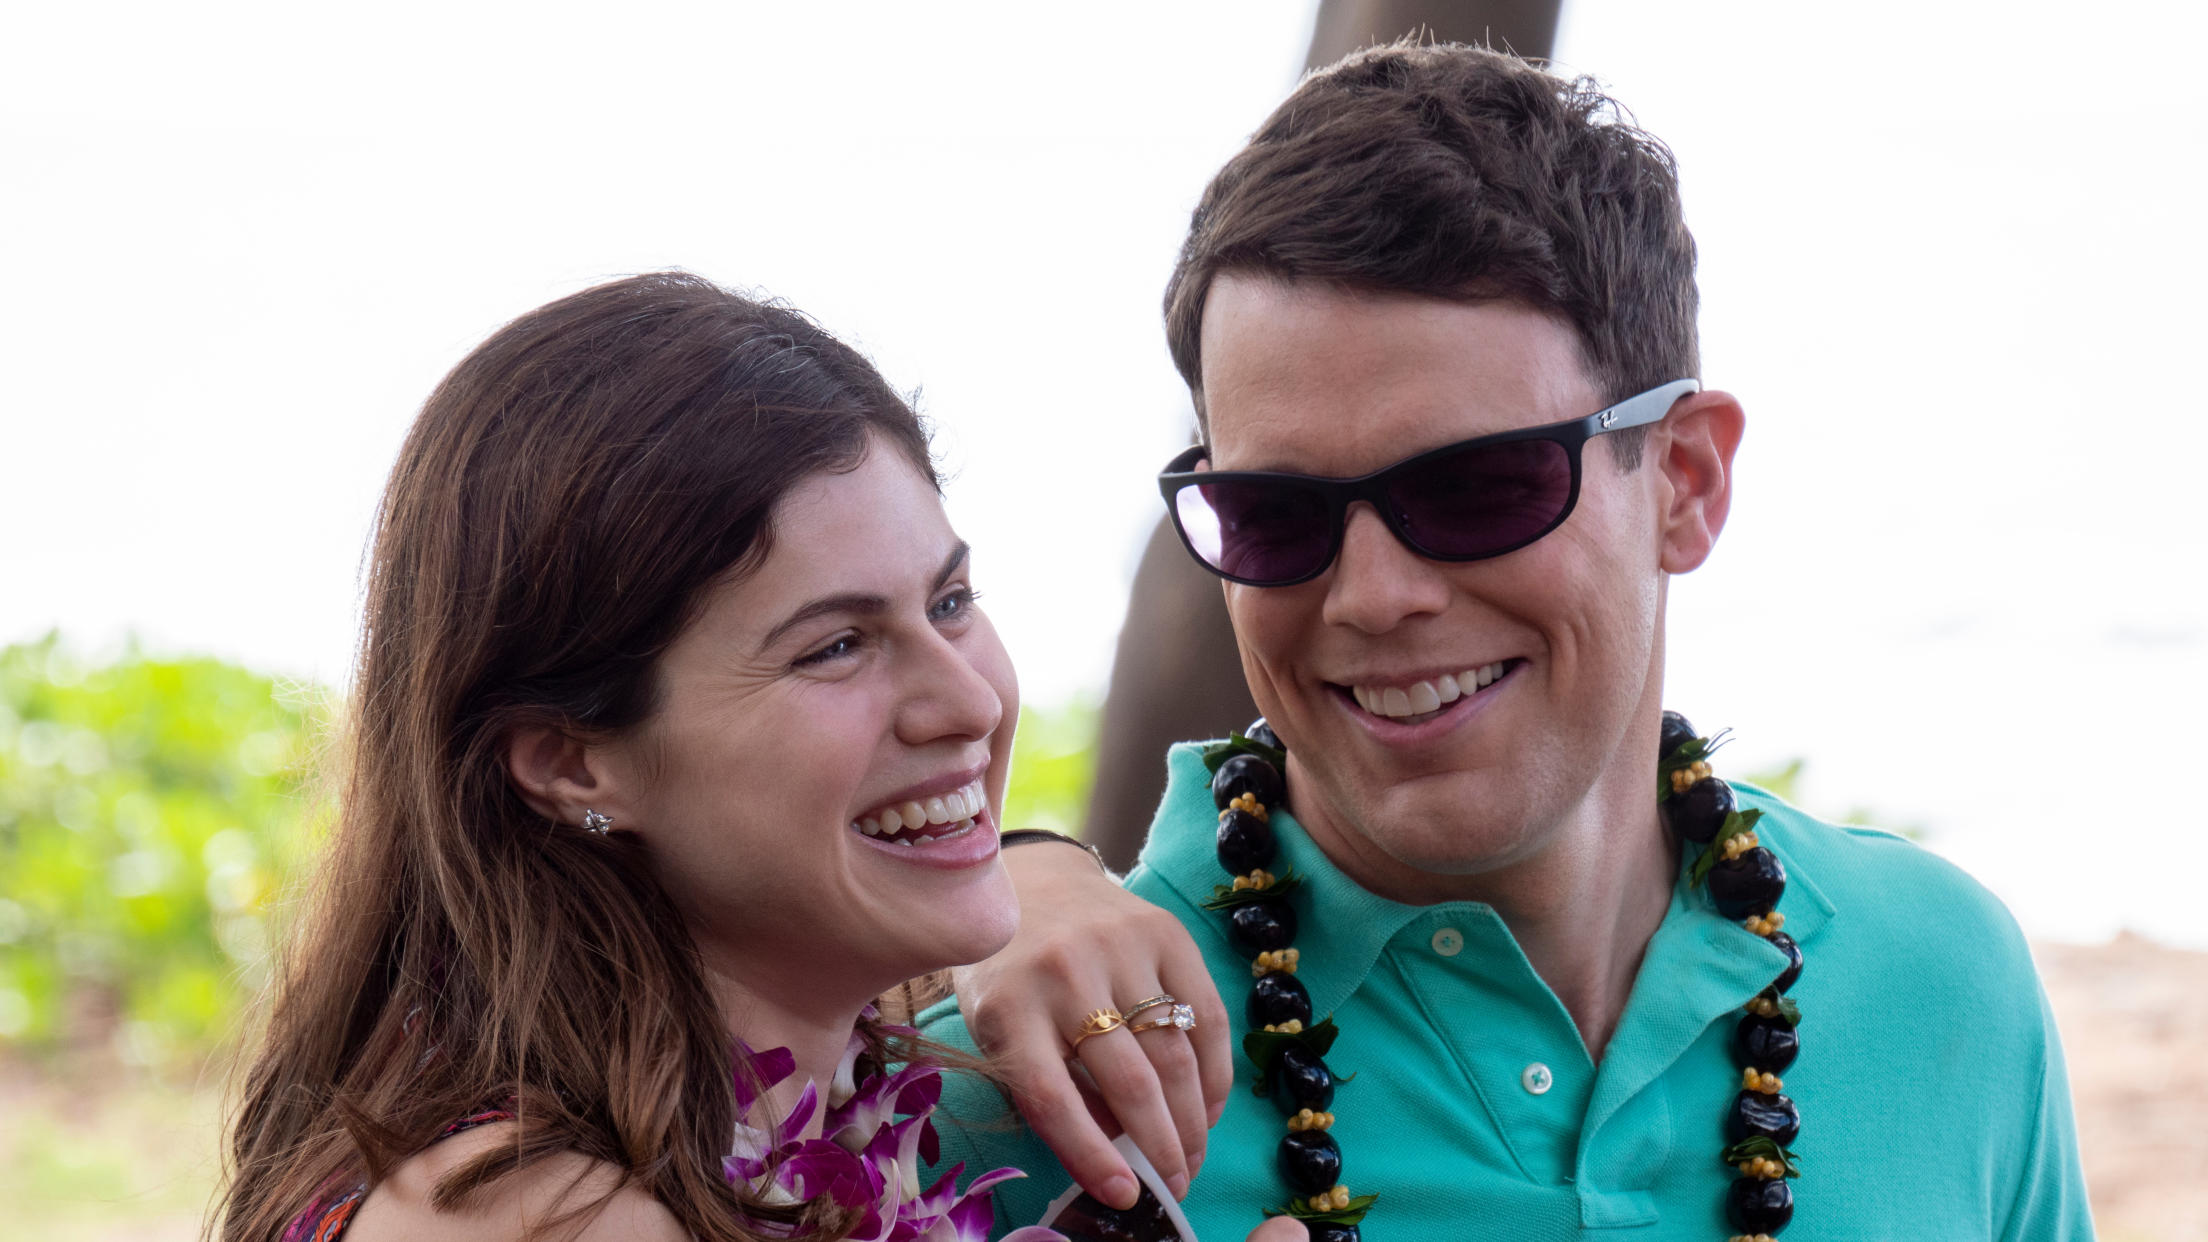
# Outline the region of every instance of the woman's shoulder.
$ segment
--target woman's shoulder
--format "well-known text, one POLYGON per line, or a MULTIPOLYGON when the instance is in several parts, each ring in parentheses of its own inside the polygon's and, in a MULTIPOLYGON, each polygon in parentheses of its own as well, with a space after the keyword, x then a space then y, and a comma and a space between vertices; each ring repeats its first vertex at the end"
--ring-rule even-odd
POLYGON ((517 1242, 526 1237, 551 1242, 609 1242, 630 1239, 658 1242, 687 1242, 688 1235, 672 1212, 637 1185, 617 1187, 621 1175, 614 1165, 577 1153, 562 1153, 541 1160, 484 1188, 455 1210, 440 1210, 432 1205, 433 1190, 444 1176, 511 1136, 511 1121, 478 1126, 437 1143, 404 1161, 366 1195, 346 1229, 343 1242, 517 1242), (547 1224, 581 1208, 591 1208, 560 1227, 546 1230, 547 1224))

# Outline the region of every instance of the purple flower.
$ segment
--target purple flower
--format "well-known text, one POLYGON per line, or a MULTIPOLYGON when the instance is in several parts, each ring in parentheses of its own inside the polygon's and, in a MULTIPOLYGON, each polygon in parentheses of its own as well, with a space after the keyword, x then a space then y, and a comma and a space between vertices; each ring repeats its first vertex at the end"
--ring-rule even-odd
POLYGON ((756 1053, 739 1040, 736 1047, 733 1086, 736 1106, 740 1114, 749 1110, 762 1094, 794 1074, 796 1067, 794 1055, 788 1048, 776 1048, 756 1053))
MULTIPOLYGON (((761 1130, 739 1123, 731 1155, 724 1159, 724 1175, 771 1203, 797 1203, 824 1198, 861 1214, 848 1236, 851 1242, 985 1242, 992 1217, 989 1192, 997 1183, 1024 1175, 1009 1167, 980 1175, 961 1193, 956 1184, 964 1165, 956 1166, 923 1192, 918 1181, 919 1166, 939 1159, 939 1142, 930 1118, 941 1097, 941 1075, 932 1067, 913 1065, 859 1082, 855 1070, 866 1044, 855 1031, 829 1088, 821 1139, 800 1139, 822 1102, 816 1085, 809 1081, 790 1115, 761 1130)), ((786 1048, 755 1052, 739 1042, 736 1049, 735 1092, 740 1112, 747 1113, 761 1096, 795 1073, 795 1059, 786 1048)), ((1061 1234, 1031 1226, 1013 1232, 1002 1242, 1065 1242, 1061 1234)), ((906 1028, 884 1028, 894 1034, 915 1034, 906 1028)), ((764 1232, 772 1231, 765 1221, 753 1223, 764 1232)))

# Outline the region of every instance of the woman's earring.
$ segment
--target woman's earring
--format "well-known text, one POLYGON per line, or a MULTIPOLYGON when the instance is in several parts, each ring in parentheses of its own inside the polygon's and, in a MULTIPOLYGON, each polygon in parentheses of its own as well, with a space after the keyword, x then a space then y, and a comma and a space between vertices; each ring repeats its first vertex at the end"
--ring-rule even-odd
POLYGON ((612 817, 587 809, 582 821, 582 827, 587 831, 597 835, 608 835, 613 825, 612 817))

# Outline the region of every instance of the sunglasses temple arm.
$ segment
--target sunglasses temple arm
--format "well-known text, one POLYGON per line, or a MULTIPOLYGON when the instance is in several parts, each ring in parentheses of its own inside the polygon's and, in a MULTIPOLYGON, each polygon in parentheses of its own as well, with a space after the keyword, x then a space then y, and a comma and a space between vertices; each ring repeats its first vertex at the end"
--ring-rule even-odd
POLYGON ((1600 431, 1616 431, 1661 421, 1680 397, 1700 391, 1701 385, 1696 379, 1679 379, 1637 394, 1593 415, 1600 431))

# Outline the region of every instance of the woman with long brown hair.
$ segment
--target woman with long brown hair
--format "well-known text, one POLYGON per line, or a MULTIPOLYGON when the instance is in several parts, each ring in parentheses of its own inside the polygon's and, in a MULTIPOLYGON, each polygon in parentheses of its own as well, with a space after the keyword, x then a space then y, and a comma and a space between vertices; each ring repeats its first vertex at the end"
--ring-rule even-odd
POLYGON ((809 1237, 969 1231, 954 1187, 916 1196, 909 1179, 930 1084, 893 1068, 914 1052, 867 1004, 908 978, 989 955, 1013 933, 1017 909, 997 856, 996 822, 1018 702, 1009 660, 974 600, 966 548, 946 521, 920 420, 862 357, 801 315, 674 273, 624 279, 554 302, 509 324, 459 364, 425 404, 391 475, 374 542, 342 805, 330 851, 285 962, 234 1124, 221 1236, 244 1239, 809 1237))

